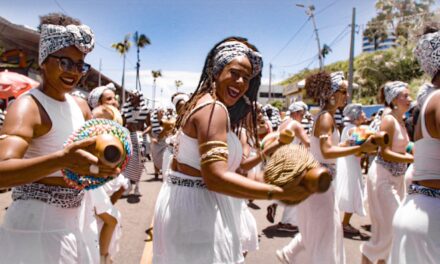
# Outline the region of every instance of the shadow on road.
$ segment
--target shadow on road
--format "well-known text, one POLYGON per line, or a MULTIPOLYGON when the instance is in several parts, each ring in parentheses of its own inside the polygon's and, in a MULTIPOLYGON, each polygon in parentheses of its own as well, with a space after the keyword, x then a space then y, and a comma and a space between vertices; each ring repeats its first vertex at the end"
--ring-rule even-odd
POLYGON ((143 181, 146 182, 162 182, 163 180, 163 178, 159 178, 153 177, 151 178, 143 181))
POLYGON ((290 232, 278 230, 277 227, 279 225, 271 225, 273 226, 269 226, 262 230, 262 231, 267 238, 282 237, 292 237, 292 238, 299 232, 290 232))
POLYGON ((127 199, 127 203, 133 204, 141 202, 140 201, 140 195, 130 194, 127 196, 121 198, 125 198, 127 199))

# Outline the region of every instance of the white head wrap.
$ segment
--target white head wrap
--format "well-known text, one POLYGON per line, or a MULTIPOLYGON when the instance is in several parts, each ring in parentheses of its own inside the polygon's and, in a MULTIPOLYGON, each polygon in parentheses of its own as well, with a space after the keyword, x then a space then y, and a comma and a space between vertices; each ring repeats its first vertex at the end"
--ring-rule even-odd
POLYGON ((41 66, 44 61, 50 54, 54 53, 59 50, 71 46, 75 46, 79 50, 85 54, 89 53, 93 49, 95 41, 93 33, 89 27, 85 25, 69 25, 65 26, 49 24, 43 24, 41 27, 40 41, 39 48, 39 65, 41 66))
POLYGON ((238 41, 228 41, 219 45, 216 49, 216 54, 214 58, 214 62, 213 73, 214 76, 220 73, 226 65, 230 63, 234 58, 241 56, 247 56, 251 63, 252 67, 252 77, 254 77, 260 73, 262 68, 262 56, 257 52, 251 49, 243 43, 238 41))
POLYGON ((174 97, 172 101, 173 105, 176 106, 177 106, 178 102, 182 100, 186 103, 190 99, 188 95, 184 93, 180 94, 179 94, 175 96, 174 97))
POLYGON ((104 86, 100 86, 95 88, 89 93, 88 98, 88 103, 92 109, 97 107, 100 104, 99 101, 101 97, 105 90, 110 90, 115 91, 116 89, 113 83, 110 83, 104 86))
POLYGON ((422 107, 425 101, 430 93, 436 90, 435 86, 432 85, 432 84, 424 83, 419 89, 419 90, 417 94, 416 100, 419 107, 422 107))
POLYGON ((300 101, 298 101, 293 103, 289 106, 288 110, 291 112, 289 113, 291 113, 303 110, 304 112, 304 114, 307 110, 307 106, 304 102, 300 101))
POLYGON ((414 50, 414 54, 422 68, 425 73, 429 74, 433 78, 439 72, 440 66, 440 30, 439 32, 424 34, 419 40, 415 49, 414 50))
POLYGON ((360 104, 349 104, 344 108, 343 112, 344 118, 347 118, 352 122, 358 119, 363 111, 362 109, 362 105, 360 104))
POLYGON ((384 87, 384 89, 385 101, 389 104, 391 103, 394 98, 395 98, 403 91, 407 88, 408 88, 408 84, 404 82, 398 81, 394 81, 392 82, 387 82, 384 87))

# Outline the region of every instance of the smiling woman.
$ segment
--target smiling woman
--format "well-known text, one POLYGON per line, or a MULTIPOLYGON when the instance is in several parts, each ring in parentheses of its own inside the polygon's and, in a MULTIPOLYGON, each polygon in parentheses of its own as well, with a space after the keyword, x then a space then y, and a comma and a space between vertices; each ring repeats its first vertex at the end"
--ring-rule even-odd
POLYGON ((42 85, 21 96, 9 107, 3 128, 0 132, 0 187, 14 187, 12 194, 12 203, 9 207, 0 230, 0 256, 9 263, 99 263, 99 255, 92 256, 84 243, 80 225, 80 205, 85 192, 69 188, 62 176, 61 169, 68 169, 79 174, 92 174, 97 177, 105 177, 117 175, 120 171, 98 163, 98 158, 85 150, 86 147, 95 143, 95 138, 79 141, 63 148, 64 143, 69 136, 92 116, 85 100, 76 100, 68 94, 91 66, 84 63, 85 55, 94 48, 94 36, 90 28, 71 18, 60 14, 51 14, 41 18, 41 30, 39 52, 39 62, 43 80, 42 85))

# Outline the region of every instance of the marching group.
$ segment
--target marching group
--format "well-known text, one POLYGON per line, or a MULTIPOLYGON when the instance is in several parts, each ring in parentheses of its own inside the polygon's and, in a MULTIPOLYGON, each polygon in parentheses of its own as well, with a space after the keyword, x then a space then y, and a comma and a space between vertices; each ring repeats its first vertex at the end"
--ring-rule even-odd
MULTIPOLYGON (((247 252, 259 249, 257 224, 247 205, 248 200, 266 199, 278 201, 268 208, 268 220, 272 222, 277 205, 284 205, 284 212, 279 229, 299 231, 289 244, 274 252, 281 263, 345 263, 343 233, 360 234, 349 222, 353 213, 371 218, 371 239, 361 245, 362 263, 438 263, 440 259, 440 168, 436 162, 440 156, 440 93, 436 90, 440 85, 440 28, 434 24, 427 26, 417 42, 414 54, 424 72, 433 79, 420 88, 416 103, 412 103, 408 84, 398 80, 385 83, 379 92, 384 108, 368 123, 361 104, 347 104, 348 85, 343 72, 318 72, 307 77, 305 88, 308 96, 319 104, 319 113, 312 117, 306 104, 300 101, 292 102, 286 114, 269 105, 263 106, 256 101, 262 75, 263 59, 257 48, 243 37, 229 37, 216 44, 207 55, 198 85, 192 94, 177 93, 170 99, 176 110, 150 109, 141 92, 132 91, 120 109, 114 85, 96 87, 87 96, 73 91, 80 78, 91 68, 83 59, 94 47, 94 36, 92 30, 75 19, 59 14, 50 14, 41 18, 39 61, 43 83, 9 105, 0 132, 0 188, 12 188, 12 203, 7 210, 0 228, 0 263, 111 263, 118 250, 118 241, 121 236, 121 214, 114 205, 123 194, 139 195, 139 184, 145 156, 151 156, 157 179, 162 174, 163 182, 154 211, 153 263, 244 263, 247 252), (280 187, 264 181, 265 164, 281 145, 265 149, 261 143, 266 137, 288 130, 295 136, 291 144, 303 146, 334 179, 326 192, 312 193, 302 185, 288 184, 280 187), (91 118, 108 119, 125 126, 133 149, 131 158, 124 170, 102 163, 86 149, 97 142, 93 136, 64 146, 66 139, 91 118), (62 171, 66 169, 84 175, 113 179, 93 190, 73 189, 65 180, 62 171), (357 133, 367 131, 386 132, 390 143, 379 146, 372 136, 358 143, 357 133), (363 179, 361 157, 368 157, 368 175, 363 179), (412 116, 406 116, 411 107, 412 116)), ((289 153, 289 158, 296 160, 295 153, 289 153)))

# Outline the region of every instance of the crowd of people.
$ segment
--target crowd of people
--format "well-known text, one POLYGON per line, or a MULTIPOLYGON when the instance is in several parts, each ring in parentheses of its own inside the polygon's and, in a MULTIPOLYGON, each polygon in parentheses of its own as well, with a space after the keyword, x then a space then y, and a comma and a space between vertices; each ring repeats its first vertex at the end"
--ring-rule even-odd
MULTIPOLYGON (((254 200, 275 200, 267 209, 267 219, 273 224, 277 207, 284 207, 283 215, 277 229, 298 232, 288 244, 274 253, 281 263, 345 263, 343 234, 359 235, 360 231, 349 222, 354 214, 371 218, 371 239, 361 245, 362 263, 439 263, 440 256, 440 168, 436 162, 440 156, 440 110, 437 104, 440 100, 440 28, 435 24, 428 25, 418 39, 414 53, 423 71, 431 77, 431 82, 420 87, 416 102, 412 102, 407 83, 396 80, 385 83, 379 93, 384 107, 371 119, 366 118, 362 104, 347 104, 348 84, 342 71, 312 73, 306 79, 306 94, 319 105, 319 112, 312 117, 308 105, 301 101, 292 102, 285 113, 269 104, 263 106, 256 101, 262 75, 263 59, 257 48, 243 37, 228 37, 219 42, 208 52, 198 85, 191 94, 176 93, 170 99, 175 109, 151 108, 141 91, 130 91, 126 101, 120 103, 113 84, 97 87, 86 95, 73 89, 91 67, 83 61, 94 46, 94 31, 76 19, 60 14, 41 16, 39 64, 43 81, 40 86, 21 96, 0 111, 0 188, 12 188, 12 203, 7 210, 0 228, 0 263, 112 263, 119 249, 122 215, 114 204, 124 195, 140 195, 139 183, 147 157, 153 162, 155 179, 162 177, 163 182, 154 211, 153 263, 244 263, 248 252, 259 250, 257 223, 247 205, 254 200), (262 144, 269 136, 280 136, 288 130, 295 138, 290 144, 304 148, 331 177, 332 182, 326 192, 316 193, 297 183, 280 186, 265 181, 264 172, 272 154, 284 146, 280 141, 267 147, 262 144), (99 118, 112 121, 126 128, 132 150, 131 157, 124 170, 102 162, 87 149, 98 141, 94 136, 65 146, 64 141, 88 120, 99 118), (63 172, 67 169, 76 173, 106 179, 106 183, 90 190, 74 188, 66 181, 63 172), (360 139, 361 131, 386 132, 388 144, 381 144, 372 136, 360 139)), ((290 159, 297 160, 294 152, 290 159)))

